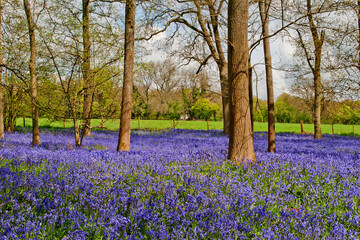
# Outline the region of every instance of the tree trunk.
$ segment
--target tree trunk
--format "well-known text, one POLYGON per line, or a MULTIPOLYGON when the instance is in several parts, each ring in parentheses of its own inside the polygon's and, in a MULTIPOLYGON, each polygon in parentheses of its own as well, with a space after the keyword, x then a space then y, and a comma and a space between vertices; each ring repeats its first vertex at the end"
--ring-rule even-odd
POLYGON ((230 0, 228 8, 228 53, 230 101, 230 111, 229 146, 229 159, 233 162, 237 164, 245 162, 255 162, 255 155, 253 141, 253 136, 251 126, 251 122, 249 96, 248 63, 249 56, 248 43, 248 0, 230 0))
POLYGON ((320 69, 317 69, 315 75, 314 79, 315 89, 315 93, 314 112, 314 135, 315 139, 320 139, 322 138, 321 125, 321 86, 320 69))
MULTIPOLYGON (((3 100, 2 85, 0 84, 0 138, 5 138, 4 131, 4 105, 3 100)), ((2 47, 1 30, 1 26, 0 28, 0 64, 2 64, 2 50, 1 52, 2 47)), ((1 0, 0 1, 0 27, 2 23, 2 7, 1 0)), ((0 65, 0 83, 3 83, 2 82, 2 68, 0 65)))
POLYGON ((209 119, 206 119, 207 123, 207 130, 209 131, 210 130, 209 127, 209 119))
POLYGON ((77 147, 81 146, 82 142, 80 138, 80 132, 79 128, 76 114, 76 110, 75 105, 76 99, 74 99, 74 104, 71 104, 69 100, 69 102, 72 114, 72 116, 74 127, 74 131, 75 143, 76 147, 77 147))
POLYGON ((36 67, 36 53, 35 30, 35 26, 30 4, 28 0, 24 0, 24 6, 27 18, 29 32, 30 44, 30 59, 29 63, 30 75, 30 83, 32 103, 32 129, 33 137, 32 144, 34 145, 38 145, 42 142, 40 141, 39 126, 38 118, 37 95, 37 90, 36 67))
POLYGON ((303 122, 301 119, 300 124, 301 130, 301 134, 305 134, 304 127, 303 126, 303 122))
POLYGON ((229 134, 230 114, 230 103, 228 85, 228 65, 229 64, 225 63, 217 66, 219 66, 219 68, 221 87, 222 100, 223 116, 223 130, 225 134, 229 134))
POLYGON ((273 79, 272 72, 272 64, 270 47, 269 34, 269 20, 270 0, 263 0, 259 2, 260 14, 261 12, 262 29, 264 40, 263 38, 263 43, 265 62, 266 78, 267 94, 268 116, 268 152, 274 153, 276 152, 275 133, 275 122, 274 99, 273 79))
POLYGON ((320 37, 317 31, 317 28, 313 20, 311 0, 307 0, 307 9, 308 13, 307 17, 308 17, 310 28, 315 49, 315 66, 311 68, 313 73, 314 79, 315 94, 314 105, 314 135, 315 139, 322 139, 321 126, 321 97, 322 93, 321 86, 321 77, 320 73, 321 69, 321 57, 323 42, 324 42, 325 32, 321 30, 320 37))
POLYGON ((89 16, 89 6, 90 0, 82 0, 83 8, 83 47, 83 62, 82 66, 84 86, 84 100, 83 115, 84 119, 83 126, 83 131, 82 135, 86 137, 91 136, 91 113, 92 91, 91 71, 90 58, 90 47, 89 16))
POLYGON ((6 122, 7 122, 5 127, 6 131, 11 132, 13 132, 16 124, 17 116, 12 105, 13 105, 12 100, 11 100, 9 108, 7 112, 7 118, 6 122))
POLYGON ((224 53, 221 39, 221 35, 219 29, 219 22, 218 18, 220 13, 214 6, 215 2, 211 1, 207 1, 203 2, 199 1, 193 1, 197 9, 196 13, 197 15, 197 20, 200 26, 203 37, 209 48, 211 54, 218 66, 220 78, 222 99, 223 115, 223 119, 224 133, 229 134, 230 112, 230 105, 228 85, 228 64, 224 53), (210 14, 210 22, 206 21, 202 14, 203 6, 207 5, 210 14), (211 23, 212 29, 209 28, 211 23))
POLYGON ((130 147, 131 120, 132 96, 133 79, 134 71, 134 48, 135 20, 135 16, 136 0, 126 0, 125 19, 125 43, 124 47, 125 51, 124 62, 124 75, 122 97, 120 126, 118 146, 117 147, 117 151, 129 151, 130 147))
POLYGON ((81 146, 81 142, 80 137, 79 128, 76 117, 74 120, 73 118, 74 127, 75 143, 76 147, 77 147, 81 146))
POLYGON ((354 123, 352 127, 353 131, 353 136, 355 136, 355 127, 354 123))
POLYGON ((253 110, 254 112, 253 105, 253 87, 252 82, 253 84, 252 71, 251 61, 249 57, 249 66, 248 64, 249 70, 249 78, 248 76, 249 82, 248 81, 249 87, 249 96, 250 110, 251 126, 252 134, 254 134, 254 125, 253 110))

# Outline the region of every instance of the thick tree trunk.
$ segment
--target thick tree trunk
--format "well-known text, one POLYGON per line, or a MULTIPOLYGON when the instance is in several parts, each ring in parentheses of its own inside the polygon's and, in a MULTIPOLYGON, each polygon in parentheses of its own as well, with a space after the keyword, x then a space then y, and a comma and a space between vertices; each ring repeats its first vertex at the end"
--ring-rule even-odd
POLYGON ((266 77, 267 93, 268 117, 268 152, 274 153, 276 152, 275 133, 275 125, 274 94, 273 83, 272 68, 272 64, 270 47, 269 34, 269 20, 270 0, 263 0, 259 2, 259 6, 261 14, 262 28, 263 34, 264 40, 263 38, 263 43, 265 62, 266 77))
MULTIPOLYGON (((0 84, 0 138, 4 138, 4 111, 2 87, 2 85, 0 84)), ((2 64, 2 50, 1 52, 2 46, 2 41, 1 36, 2 30, 1 32, 1 27, 0 28, 0 64, 2 64)), ((2 23, 2 5, 1 0, 0 0, 0 27, 1 25, 2 23)), ((1 84, 2 82, 2 67, 0 67, 0 82, 1 84)))
POLYGON ((135 23, 135 16, 136 0, 126 0, 125 19, 125 41, 124 72, 123 89, 122 93, 121 114, 120 124, 119 139, 117 149, 117 151, 129 151, 130 147, 131 120, 132 98, 132 93, 134 69, 134 45, 135 23))
POLYGON ((255 162, 255 155, 253 141, 253 136, 251 126, 251 122, 249 96, 248 63, 249 54, 248 47, 248 0, 230 0, 228 8, 228 53, 230 101, 230 120, 229 143, 229 159, 235 163, 238 164, 245 162, 255 162))
POLYGON ((223 115, 223 130, 225 134, 229 134, 230 114, 230 103, 228 85, 228 65, 229 64, 226 63, 219 65, 219 69, 221 86, 222 101, 223 115))
POLYGON ((82 135, 86 137, 91 135, 91 113, 92 91, 91 71, 90 58, 90 46, 89 17, 89 6, 90 0, 83 0, 83 30, 83 62, 82 69, 83 73, 84 89, 84 96, 83 115, 84 119, 83 126, 83 131, 82 135))
POLYGON ((35 26, 30 4, 28 0, 24 0, 24 6, 27 18, 29 32, 30 42, 30 59, 29 63, 30 75, 30 83, 32 103, 32 129, 33 137, 32 144, 34 145, 38 145, 42 142, 40 142, 39 126, 38 118, 37 95, 37 90, 36 67, 36 53, 35 30, 35 26))

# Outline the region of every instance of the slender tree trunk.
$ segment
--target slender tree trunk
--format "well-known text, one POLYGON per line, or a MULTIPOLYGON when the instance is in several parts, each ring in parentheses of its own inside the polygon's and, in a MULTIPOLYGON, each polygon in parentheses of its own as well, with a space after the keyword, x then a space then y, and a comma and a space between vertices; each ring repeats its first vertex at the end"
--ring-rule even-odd
POLYGON ((248 0, 230 0, 228 8, 228 53, 230 101, 230 120, 229 143, 229 159, 237 164, 244 162, 255 162, 255 155, 253 141, 253 136, 251 126, 250 106, 249 99, 248 61, 249 57, 248 42, 248 0))
POLYGON ((311 68, 313 73, 314 79, 315 94, 314 107, 314 135, 315 139, 322 139, 321 126, 321 97, 322 93, 321 86, 321 77, 320 73, 321 69, 321 58, 322 48, 324 40, 325 35, 325 31, 321 31, 320 36, 319 35, 315 23, 313 19, 312 8, 311 0, 307 0, 307 4, 308 18, 310 28, 315 49, 315 66, 311 68))
POLYGON ((84 85, 84 100, 83 115, 84 119, 83 126, 83 131, 82 135, 86 137, 91 135, 91 112, 92 90, 92 79, 91 72, 90 57, 91 55, 90 50, 90 46, 89 17, 89 6, 90 0, 82 0, 83 8, 83 47, 83 62, 82 66, 84 85))
POLYGON ((221 86, 222 101, 223 115, 223 130, 225 134, 229 134, 230 114, 230 103, 228 85, 228 63, 218 64, 219 69, 221 86))
POLYGON ((249 98, 250 108, 251 124, 251 128, 253 134, 254 132, 254 125, 253 110, 254 112, 253 105, 253 86, 252 84, 253 82, 251 61, 249 57, 249 64, 248 62, 249 71, 249 75, 248 80, 249 78, 249 98))
POLYGON ((33 137, 32 144, 34 145, 38 145, 42 142, 40 141, 39 126, 38 118, 37 95, 37 90, 36 67, 36 53, 35 30, 35 26, 30 4, 28 0, 24 0, 24 6, 27 18, 29 32, 30 42, 30 59, 29 63, 30 75, 30 83, 32 103, 32 129, 33 137))
POLYGON ((135 16, 136 0, 126 0, 125 19, 125 41, 124 72, 123 89, 122 93, 121 114, 120 126, 118 146, 117 147, 117 151, 129 151, 130 147, 131 120, 132 98, 133 77, 134 73, 134 48, 135 20, 135 16))
POLYGON ((213 57, 218 66, 220 78, 222 99, 224 132, 224 133, 229 134, 230 112, 230 105, 228 85, 228 64, 226 60, 226 57, 222 48, 222 44, 221 37, 219 29, 219 22, 218 17, 220 13, 216 10, 214 6, 214 2, 210 1, 200 2, 202 1, 193 1, 197 9, 196 13, 198 22, 201 28, 205 43, 206 42, 213 57), (208 7, 211 21, 209 22, 206 21, 201 13, 205 3, 208 7), (210 27, 210 23, 212 27, 212 33, 210 27))
POLYGON ((301 130, 301 134, 305 134, 304 127, 303 126, 303 122, 301 119, 300 124, 301 130))
MULTIPOLYGON (((5 138, 4 133, 4 105, 3 101, 2 84, 1 86, 2 80, 2 67, 0 66, 0 138, 5 138)), ((1 0, 0 1, 0 65, 3 65, 2 64, 2 50, 1 52, 2 46, 2 40, 1 36, 2 30, 1 31, 2 17, 2 5, 1 0)))
MULTIPOLYGON (((219 68, 221 87, 222 99, 223 111, 223 115, 224 133, 229 135, 230 113, 230 105, 228 81, 228 64, 226 60, 226 57, 224 53, 219 28, 219 12, 215 8, 215 2, 211 1, 205 1, 205 4, 207 4, 210 15, 211 22, 212 28, 212 32, 215 46, 209 43, 212 41, 206 41, 215 58, 219 68)), ((201 23, 202 29, 206 29, 203 20, 198 19, 201 23)), ((209 39, 209 33, 204 35, 207 35, 206 39, 209 39)), ((200 9, 198 13, 201 13, 200 9)), ((209 29, 209 25, 206 27, 209 29)), ((196 5, 199 6, 199 4, 196 5)))
MULTIPOLYGON (((319 67, 316 71, 314 78, 315 90, 314 115, 314 135, 315 139, 320 139, 322 138, 321 125, 321 85, 320 68, 319 67)), ((320 65, 320 59, 317 59, 318 57, 315 57, 316 59, 319 63, 318 64, 320 65)))
POLYGON ((260 14, 261 12, 262 29, 264 40, 263 38, 263 43, 265 62, 266 77, 267 93, 268 117, 268 152, 274 153, 276 152, 275 133, 275 115, 274 102, 275 104, 274 97, 273 81, 272 70, 272 63, 270 47, 269 34, 269 20, 270 0, 263 0, 259 2, 260 14))
POLYGON ((80 134, 79 129, 78 123, 75 115, 73 118, 74 127, 75 143, 75 144, 77 147, 81 146, 80 134))

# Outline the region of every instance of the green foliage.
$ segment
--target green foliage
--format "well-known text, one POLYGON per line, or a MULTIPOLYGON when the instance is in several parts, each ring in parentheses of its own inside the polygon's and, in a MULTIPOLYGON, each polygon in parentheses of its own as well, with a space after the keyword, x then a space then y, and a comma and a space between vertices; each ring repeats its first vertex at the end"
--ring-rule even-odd
POLYGON ((355 110, 353 109, 349 106, 345 104, 342 104, 339 110, 339 113, 335 115, 335 119, 345 124, 355 124, 359 122, 360 120, 360 110, 355 110))
POLYGON ((181 115, 182 106, 181 106, 179 102, 172 102, 170 103, 169 104, 169 108, 168 117, 173 120, 176 119, 180 119, 181 115))
POLYGON ((260 99, 256 99, 254 100, 253 111, 253 118, 255 122, 266 122, 268 117, 268 112, 267 105, 266 101, 260 99))
POLYGON ((192 119, 195 117, 194 113, 192 110, 192 108, 197 101, 204 96, 203 92, 204 93, 201 89, 197 87, 193 87, 192 89, 182 89, 182 98, 184 111, 187 115, 188 113, 189 118, 192 119))
POLYGON ((147 107, 148 107, 144 100, 143 99, 138 91, 137 87, 134 84, 133 89, 133 99, 132 106, 133 104, 132 112, 132 116, 135 117, 141 116, 142 117, 145 115, 148 109, 147 107))
POLYGON ((306 123, 311 123, 312 121, 312 116, 310 112, 309 114, 309 109, 303 101, 296 97, 291 96, 285 93, 278 97, 278 98, 275 103, 275 117, 277 122, 284 123, 298 123, 302 121, 306 123))
POLYGON ((198 119, 203 119, 208 120, 212 115, 218 111, 219 111, 219 105, 212 103, 207 99, 205 98, 201 98, 203 99, 199 99, 191 109, 191 110, 198 119))
POLYGON ((284 101, 276 101, 275 106, 275 117, 277 121, 277 122, 286 123, 294 122, 294 116, 296 113, 296 109, 290 106, 284 101))

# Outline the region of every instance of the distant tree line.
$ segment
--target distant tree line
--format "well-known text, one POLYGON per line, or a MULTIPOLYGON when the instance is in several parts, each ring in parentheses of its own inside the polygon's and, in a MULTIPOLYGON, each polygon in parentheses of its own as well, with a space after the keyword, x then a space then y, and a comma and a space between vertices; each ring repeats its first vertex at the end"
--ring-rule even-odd
MULTIPOLYGON (((283 123, 300 123, 301 121, 304 123, 313 123, 313 114, 312 105, 310 105, 303 99, 299 97, 285 93, 281 94, 275 102, 275 114, 276 122, 283 123)), ((324 100, 322 103, 322 110, 321 115, 322 123, 347 124, 360 124, 360 101, 346 100, 341 101, 329 100, 324 100)), ((255 99, 254 110, 254 121, 261 122, 267 122, 267 106, 265 100, 255 99)))

